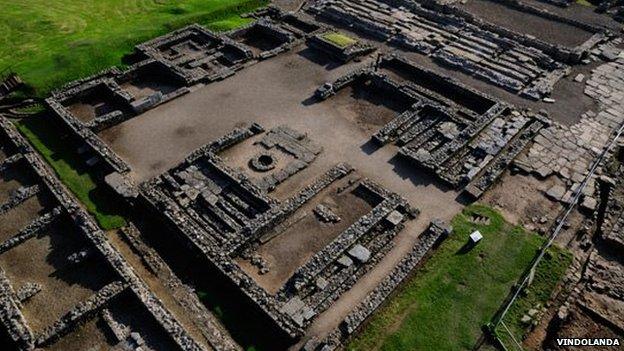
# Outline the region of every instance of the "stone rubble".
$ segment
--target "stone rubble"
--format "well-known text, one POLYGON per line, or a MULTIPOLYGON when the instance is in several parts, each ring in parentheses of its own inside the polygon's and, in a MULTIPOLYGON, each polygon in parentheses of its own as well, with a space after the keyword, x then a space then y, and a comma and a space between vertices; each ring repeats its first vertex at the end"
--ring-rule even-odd
POLYGON ((341 221, 341 219, 338 215, 333 212, 331 208, 325 205, 321 204, 319 204, 314 208, 314 212, 322 222, 327 223, 337 223, 341 221))
POLYGON ((393 142, 400 146, 399 154, 416 165, 434 174, 453 187, 464 189, 467 194, 478 199, 502 174, 512 162, 528 145, 539 131, 550 123, 545 117, 527 112, 520 112, 503 102, 481 93, 458 82, 421 67, 398 55, 382 56, 375 67, 350 72, 316 93, 319 98, 328 98, 344 87, 364 82, 393 96, 402 97, 413 105, 384 126, 372 136, 372 140, 381 146, 393 142), (396 70, 415 76, 414 81, 398 82, 386 75, 385 70, 396 70), (443 95, 452 96, 455 101, 443 95))
POLYGON ((61 207, 56 207, 51 211, 39 217, 30 223, 18 233, 0 244, 0 254, 5 252, 18 245, 36 236, 47 228, 61 215, 62 211, 61 207))
POLYGON ((328 351, 340 349, 344 346, 342 343, 360 327, 368 317, 376 311, 386 299, 395 290, 430 251, 433 247, 437 245, 447 236, 451 233, 452 229, 440 220, 434 220, 426 231, 420 235, 411 252, 404 257, 397 265, 391 273, 373 290, 366 297, 352 312, 347 315, 336 330, 332 332, 323 340, 315 340, 305 345, 303 350, 309 350, 328 351))
MULTIPOLYGON (((179 323, 139 278, 117 250, 115 250, 107 240, 105 235, 98 227, 77 201, 60 182, 53 172, 38 155, 32 149, 11 123, 4 116, 0 116, 0 130, 23 156, 25 161, 38 177, 41 185, 31 186, 31 191, 43 185, 67 215, 79 233, 87 239, 119 276, 121 284, 126 287, 135 295, 156 321, 178 346, 182 350, 194 351, 204 350, 196 341, 191 338, 179 323)), ((0 276, 0 295, 12 297, 0 299, 5 303, 0 308, 0 320, 20 349, 30 350, 40 342, 47 342, 53 339, 58 331, 66 332, 76 318, 81 317, 73 312, 66 315, 67 321, 59 321, 57 328, 53 328, 35 338, 18 309, 10 283, 5 278, 6 284, 2 283, 3 272, 0 276)), ((86 309, 88 313, 95 304, 76 306, 80 310, 86 309)))
MULTIPOLYGON (((216 318, 199 299, 193 288, 185 284, 178 278, 167 264, 155 250, 144 243, 140 236, 141 234, 135 225, 131 224, 120 229, 122 237, 139 255, 150 271, 161 279, 172 292, 182 306, 191 312, 192 317, 201 327, 201 331, 209 342, 211 347, 215 350, 221 350, 225 351, 236 350, 240 350, 240 348, 231 338, 220 323, 216 318)), ((120 332, 121 337, 120 340, 126 339, 130 333, 120 332)), ((114 321, 110 321, 114 328, 119 329, 114 321)))
MULTIPOLYGON (((81 146, 88 166, 102 168, 108 184, 122 196, 148 208, 175 229, 176 239, 187 242, 289 336, 300 337, 313 320, 382 260, 394 245, 394 237, 419 213, 404 198, 363 177, 355 178, 356 170, 347 163, 337 164, 289 199, 280 201, 267 195, 287 179, 309 166, 323 150, 304 134, 283 125, 267 131, 257 124, 238 129, 192 152, 179 165, 138 186, 127 182, 131 168, 96 134, 186 93, 198 85, 228 78, 237 71, 306 42, 309 46, 326 52, 344 62, 372 52, 375 47, 360 43, 342 48, 322 38, 331 29, 294 13, 285 14, 271 5, 250 15, 255 21, 240 29, 222 34, 213 33, 198 25, 191 25, 136 46, 137 63, 123 70, 111 69, 69 84, 52 95, 45 103, 71 132, 85 143, 81 146), (324 190, 348 176, 348 184, 339 191, 362 191, 375 201, 371 209, 298 268, 277 294, 269 294, 233 260, 244 257, 264 275, 270 270, 268 261, 254 250, 303 218, 294 214, 324 190), (258 144, 265 149, 250 159, 251 168, 266 175, 257 180, 230 166, 218 153, 261 133, 258 144), (165 76, 176 88, 167 94, 160 91, 137 97, 126 86, 151 75, 165 76), (104 97, 114 105, 112 112, 94 105, 95 117, 85 122, 72 113, 69 105, 86 100, 93 94, 104 97), (277 152, 284 153, 295 159, 278 170, 277 152)), ((380 146, 395 142, 401 156, 476 199, 498 179, 513 161, 518 168, 546 177, 554 173, 574 183, 572 188, 549 189, 547 196, 566 202, 612 130, 622 123, 623 80, 621 55, 611 46, 597 46, 612 35, 604 30, 539 9, 518 0, 499 0, 515 9, 588 30, 595 35, 576 48, 553 45, 484 21, 448 3, 421 0, 320 0, 309 5, 310 12, 395 46, 425 55, 437 64, 453 68, 527 98, 555 103, 550 95, 555 84, 571 71, 569 65, 599 57, 612 61, 595 69, 589 78, 579 74, 574 81, 586 84, 585 94, 601 101, 601 111, 585 113, 579 125, 568 128, 551 122, 542 115, 517 110, 503 102, 415 64, 398 55, 382 55, 374 65, 356 70, 318 88, 315 96, 325 100, 350 84, 370 84, 374 90, 387 92, 411 105, 371 137, 380 146), (387 71, 398 71, 413 78, 403 81, 387 71), (534 138, 535 142, 527 154, 518 156, 534 138)), ((36 283, 27 283, 16 292, 0 269, 0 321, 9 329, 9 336, 25 349, 47 345, 99 312, 118 340, 129 340, 138 351, 144 346, 143 336, 116 322, 105 307, 120 294, 134 294, 181 350, 203 350, 141 279, 57 178, 2 116, 0 126, 21 151, 0 163, 0 172, 23 159, 39 177, 42 184, 20 189, 0 209, 2 214, 45 188, 60 204, 0 245, 0 254, 37 234, 60 214, 67 215, 91 245, 66 257, 76 265, 93 253, 103 257, 119 278, 66 313, 58 322, 35 337, 20 312, 19 305, 43 288, 36 283)), ((333 350, 354 333, 451 229, 436 220, 395 268, 324 341, 312 340, 305 345, 306 350, 333 350)), ((127 226, 120 235, 140 255, 149 270, 181 294, 180 303, 197 315, 203 333, 216 350, 239 349, 192 293, 191 289, 178 280, 159 255, 140 240, 137 227, 127 226)), ((319 204, 310 211, 323 223, 337 223, 342 220, 329 205, 319 204)), ((600 279, 606 274, 598 263, 596 277, 591 288, 621 300, 621 289, 606 289, 600 279)), ((619 240, 619 206, 604 224, 613 224, 605 238, 619 240)), ((581 207, 593 212, 598 206, 591 181, 581 207)))
POLYGON ((32 350, 34 347, 34 336, 23 315, 20 309, 19 302, 15 299, 16 295, 3 269, 0 268, 0 321, 5 329, 10 339, 15 343, 15 347, 19 350, 32 350))
POLYGON ((13 155, 5 159, 0 162, 0 173, 4 172, 6 170, 10 167, 16 164, 22 159, 22 155, 18 153, 18 154, 13 155))
MULTIPOLYGON (((596 100, 599 106, 599 111, 588 111, 583 114, 579 122, 571 126, 566 126, 556 123, 540 131, 526 154, 522 154, 514 161, 514 165, 525 172, 535 174, 541 178, 545 178, 553 174, 565 180, 569 189, 574 189, 581 183, 588 171, 593 161, 603 150, 614 133, 624 122, 624 107, 622 103, 624 99, 624 58, 620 58, 615 61, 602 64, 595 68, 585 84, 585 94, 596 100)), ((587 207, 592 207, 595 180, 594 176, 586 190, 587 207)), ((558 198, 565 202, 571 197, 569 195, 558 198)))
POLYGON ((266 133, 258 143, 263 146, 269 151, 274 148, 276 148, 292 156, 296 159, 291 161, 277 172, 263 177, 257 181, 258 187, 269 192, 273 191, 277 186, 304 169, 310 165, 322 151, 322 148, 314 143, 304 134, 298 132, 286 126, 279 126, 266 133))
MULTIPOLYGON (((326 309, 382 258, 392 246, 391 240, 403 227, 403 222, 418 213, 401 197, 368 180, 349 181, 349 189, 357 188, 379 199, 379 204, 344 231, 333 241, 301 267, 275 296, 271 296, 248 276, 231 258, 239 255, 258 268, 260 274, 267 274, 270 268, 264 258, 250 250, 256 240, 260 240, 274 229, 285 223, 296 223, 293 214, 315 196, 335 182, 354 172, 353 168, 346 164, 338 164, 291 198, 281 203, 268 197, 241 172, 227 167, 215 153, 232 146, 254 134, 236 130, 223 137, 234 142, 213 142, 195 151, 180 164, 162 175, 141 185, 141 197, 157 211, 162 211, 183 238, 187 239, 203 253, 209 261, 235 284, 286 333, 296 337, 320 313, 326 309), (336 272, 337 261, 350 250, 359 259, 358 263, 336 272), (320 292, 317 287, 318 276, 323 276, 325 288, 320 292), (390 222, 385 219, 394 212, 399 212, 398 220, 390 222), (219 185, 215 181, 215 171, 220 175, 219 185), (215 214, 209 218, 203 211, 210 211, 215 214), (209 145, 225 145, 213 148, 209 145), (219 224, 211 218, 219 218, 219 224), (236 189, 235 197, 232 189, 236 189)), ((308 141, 305 135, 282 125, 266 133, 257 143, 268 150, 275 147, 304 162, 312 162, 322 150, 308 141)), ((317 214, 331 222, 336 220, 328 212, 317 207, 317 214)))
POLYGON ((36 283, 32 282, 28 282, 23 285, 17 290, 16 295, 17 300, 21 304, 22 304, 37 294, 42 290, 42 288, 41 284, 36 283))
POLYGON ((94 315, 113 299, 127 288, 127 284, 117 281, 107 285, 86 300, 80 303, 71 309, 51 326, 39 333, 36 337, 36 345, 40 347, 48 345, 57 340, 74 329, 82 322, 94 315))
POLYGON ((575 64, 588 55, 590 49, 611 35, 603 29, 535 8, 521 2, 509 0, 505 3, 521 11, 530 13, 581 28, 596 34, 578 47, 571 48, 550 44, 531 36, 515 32, 508 29, 485 21, 457 7, 441 4, 434 1, 380 0, 355 1, 351 0, 322 0, 310 7, 312 13, 334 22, 349 23, 354 30, 405 49, 431 57, 434 62, 460 70, 495 85, 535 100, 549 95, 557 81, 569 72, 568 64, 575 64))
POLYGON ((40 189, 38 185, 34 185, 26 187, 22 186, 10 194, 9 200, 2 204, 0 204, 0 215, 4 214, 23 203, 25 201, 39 193, 40 189))

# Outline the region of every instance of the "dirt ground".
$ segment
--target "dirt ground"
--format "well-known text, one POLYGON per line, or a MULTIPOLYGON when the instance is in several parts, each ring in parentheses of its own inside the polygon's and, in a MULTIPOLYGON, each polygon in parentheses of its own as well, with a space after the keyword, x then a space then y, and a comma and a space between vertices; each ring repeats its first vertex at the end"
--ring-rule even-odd
MULTIPOLYGON (((234 126, 255 121, 268 129, 284 124, 306 133, 325 150, 311 166, 290 178, 271 195, 284 200, 337 162, 348 161, 364 175, 401 194, 422 211, 420 218, 409 223, 395 240, 395 246, 381 262, 361 279, 328 310, 319 316, 308 330, 308 336, 322 335, 336 327, 343 317, 379 283, 412 246, 418 236, 434 217, 450 220, 461 208, 456 192, 442 187, 428 176, 397 158, 394 145, 378 149, 369 141, 371 134, 409 106, 386 98, 375 98, 361 87, 345 89, 327 102, 317 103, 311 98, 316 87, 353 69, 355 65, 339 66, 302 48, 250 67, 223 81, 206 86, 102 132, 100 136, 132 167, 135 179, 140 182, 151 178, 174 166, 193 150, 231 130, 234 126)), ((113 279, 109 273, 100 271, 98 262, 90 261, 76 267, 66 265, 66 256, 82 248, 81 242, 72 240, 67 229, 55 227, 48 232, 1 255, 0 260, 15 288, 27 282, 40 282, 45 289, 24 305, 24 314, 35 331, 40 331, 77 303, 83 300, 113 279)), ((307 212, 304 218, 258 249, 257 253, 267 259, 271 268, 269 274, 261 275, 247 262, 238 262, 258 283, 270 292, 275 293, 297 268, 373 206, 351 192, 337 196, 331 187, 297 212, 307 212), (319 202, 329 205, 343 220, 335 225, 320 224, 311 211, 319 202)), ((486 194, 482 201, 498 208, 509 221, 535 227, 549 227, 561 206, 547 199, 542 193, 558 181, 552 178, 542 182, 530 176, 506 174, 502 181, 486 194), (542 222, 545 213, 551 215, 542 222)), ((547 110, 555 120, 572 125, 585 110, 597 108, 594 102, 583 94, 583 85, 571 80, 576 74, 589 72, 591 66, 579 67, 556 86, 553 96, 558 102, 557 106, 529 101, 459 72, 438 66, 426 57, 410 54, 414 60, 435 71, 455 77, 467 84, 521 107, 547 110)), ((577 46, 592 34, 583 30, 519 12, 485 0, 470 0, 466 8, 495 23, 559 44, 577 46)), ((111 312, 147 337, 148 346, 168 350, 171 341, 164 338, 147 313, 136 301, 129 300, 111 306, 111 312)), ((91 350, 114 350, 110 335, 100 319, 95 318, 49 349, 61 351, 70 347, 91 350)), ((43 200, 35 196, 12 211, 7 219, 0 217, 0 233, 14 233, 43 211, 43 200)), ((248 158, 254 154, 249 147, 250 140, 224 153, 230 166, 242 168, 253 177, 271 174, 254 172, 247 165, 248 158)), ((171 91, 174 87, 145 83, 124 86, 138 97, 148 96, 158 90, 171 91)), ((147 283, 187 327, 193 322, 180 317, 181 309, 173 307, 171 298, 154 279, 147 283)), ((69 108, 85 123, 94 117, 93 104, 81 104, 69 108)), ((0 184, 0 199, 21 184, 10 176, 0 184)), ((297 8, 302 1, 277 1, 278 5, 291 9, 297 8)), ((253 42, 259 51, 275 46, 275 42, 253 42)), ((289 155, 273 150, 279 164, 288 162, 289 155)), ((123 254, 136 269, 140 264, 130 251, 123 254)), ((190 328, 195 337, 199 331, 190 328)), ((581 313, 577 318, 589 318, 581 313)))
POLYGON ((610 16, 609 16, 595 12, 595 7, 582 5, 574 2, 567 8, 563 8, 555 5, 549 4, 539 0, 521 0, 524 2, 531 5, 565 17, 577 20, 597 26, 604 26, 618 32, 622 26, 622 24, 616 21, 610 16))
MULTIPOLYGON (((359 127, 353 118, 359 114, 334 101, 322 103, 314 102, 311 97, 318 86, 350 70, 354 66, 341 66, 330 70, 310 62, 307 58, 299 55, 301 50, 282 55, 245 69, 228 79, 204 87, 100 133, 101 137, 133 167, 136 180, 141 181, 151 178, 174 166, 191 151, 228 132, 236 125, 257 121, 267 129, 284 124, 309 135, 310 139, 323 147, 323 151, 312 165, 300 173, 304 175, 301 180, 310 179, 337 163, 348 161, 366 176, 372 175, 383 184, 404 193, 405 186, 411 184, 431 195, 442 193, 449 194, 440 198, 453 199, 454 195, 437 187, 427 175, 416 172, 395 157, 396 149, 391 146, 376 150, 369 141, 372 133, 359 127)), ((422 196, 414 196, 417 203, 422 201, 422 196)))
MULTIPOLYGON (((223 151, 220 155, 224 160, 228 166, 241 171, 247 175, 251 179, 257 181, 264 177, 272 175, 282 170, 291 162, 295 160, 295 157, 281 150, 277 146, 268 150, 261 145, 257 144, 264 134, 261 134, 250 138, 230 148, 223 151), (254 170, 250 165, 250 160, 260 152, 271 154, 274 160, 275 168, 264 172, 254 170)), ((290 182, 292 178, 288 178, 284 183, 290 182)))
POLYGON ((122 89, 126 90, 133 95, 136 99, 140 99, 154 94, 160 92, 163 94, 167 94, 174 91, 179 87, 175 85, 160 80, 140 79, 136 79, 138 80, 126 83, 120 85, 122 89))
POLYGON ((47 212, 46 205, 48 200, 43 194, 38 194, 38 195, 30 198, 18 206, 14 208, 7 213, 0 215, 0 242, 8 239, 17 233, 27 225, 29 224, 39 216, 47 212))
POLYGON ((333 97, 323 103, 330 104, 340 111, 341 116, 359 126, 362 130, 372 134, 389 122, 395 117, 409 108, 412 105, 406 101, 397 101, 390 96, 381 95, 377 92, 372 92, 369 87, 362 84, 358 84, 341 90, 333 97))
POLYGON ((333 329, 342 318, 381 281, 413 245, 416 239, 434 217, 450 220, 463 207, 456 199, 458 194, 437 184, 430 176, 418 171, 411 165, 396 157, 397 148, 391 145, 377 150, 370 141, 371 133, 359 127, 353 120, 353 112, 332 103, 316 103, 312 97, 315 90, 324 83, 333 80, 351 70, 355 66, 320 65, 305 47, 300 48, 242 70, 232 77, 200 88, 191 93, 167 103, 101 133, 101 137, 132 166, 136 181, 143 181, 159 174, 175 165, 191 151, 228 132, 237 124, 256 121, 268 129, 284 124, 306 134, 325 149, 309 167, 292 177, 292 181, 279 187, 272 195, 279 197, 291 193, 339 162, 349 162, 363 175, 406 197, 411 204, 422 211, 419 219, 408 224, 395 240, 395 246, 383 260, 335 303, 333 307, 318 317, 310 330, 311 335, 321 335, 333 329))
MULTIPOLYGON (((353 147, 365 144, 371 133, 372 126, 356 131, 353 127, 353 116, 357 111, 356 107, 345 108, 336 103, 315 103, 311 98, 315 89, 325 82, 334 80, 357 65, 335 66, 316 65, 309 56, 309 50, 302 48, 254 65, 223 81, 211 84, 100 133, 102 138, 131 165, 139 182, 155 176, 170 168, 191 151, 227 132, 237 123, 256 121, 268 128, 281 124, 287 124, 301 131, 309 132, 311 136, 320 135, 319 141, 326 150, 325 154, 339 155, 352 153, 353 147)), ((535 111, 544 109, 551 113, 553 119, 570 124, 574 123, 586 109, 592 107, 592 102, 582 94, 583 85, 571 81, 557 84, 553 97, 558 101, 558 105, 530 101, 456 71, 443 68, 432 62, 429 58, 416 54, 408 54, 410 58, 425 66, 443 74, 454 76, 469 85, 521 107, 529 107, 535 111)), ((378 123, 387 118, 382 116, 378 123)))
POLYGON ((0 204, 1 204, 9 200, 11 193, 16 190, 22 186, 29 186, 34 184, 34 178, 23 168, 21 164, 18 163, 17 165, 13 165, 9 167, 2 172, 0 172, 0 204))
POLYGON ((124 350, 120 347, 115 347, 112 334, 108 329, 104 321, 99 318, 96 318, 89 321, 55 343, 46 349, 50 351, 82 350, 97 351, 119 351, 124 350))
POLYGON ((89 94, 85 96, 79 101, 71 101, 66 107, 79 121, 87 123, 98 117, 117 110, 123 110, 122 106, 103 93, 100 89, 89 92, 89 94))
POLYGON ((471 96, 456 94, 450 91, 446 90, 444 86, 436 83, 435 81, 429 81, 420 76, 414 74, 394 67, 383 67, 380 71, 391 79, 400 83, 411 82, 423 87, 434 93, 438 94, 462 106, 479 114, 483 114, 496 103, 488 98, 479 99, 478 101, 471 96))
MULTIPOLYGON (((578 308, 575 308, 571 314, 571 317, 569 321, 565 323, 561 330, 558 332, 557 337, 568 338, 619 338, 621 343, 621 335, 616 331, 595 320, 590 316, 578 308)), ((559 350, 569 350, 569 347, 561 347, 557 346, 555 340, 551 340, 552 342, 547 345, 548 349, 559 350)), ((583 346, 582 350, 598 351, 612 348, 604 347, 583 346)))
POLYGON ((245 32, 238 37, 234 38, 237 41, 248 46, 252 51, 255 56, 265 51, 269 51, 275 49, 284 43, 277 39, 259 31, 252 27, 249 31, 245 32))
POLYGON ((543 194, 553 186, 561 182, 558 178, 554 177, 541 181, 532 176, 519 174, 511 174, 508 170, 498 183, 488 191, 480 201, 489 205, 495 208, 501 212, 508 222, 524 225, 532 230, 549 228, 554 221, 556 216, 562 209, 561 205, 550 200, 543 194))
POLYGON ((487 21, 507 28, 517 32, 531 35, 552 44, 574 47, 581 44, 594 34, 577 27, 563 23, 546 19, 542 17, 523 12, 493 1, 485 0, 469 0, 467 4, 459 6, 487 21))
MULTIPOLYGON (((556 84, 551 95, 558 103, 554 104, 530 100, 454 69, 439 65, 430 58, 413 52, 401 52, 401 54, 418 64, 439 74, 451 77, 466 85, 476 89, 484 93, 520 108, 527 108, 536 112, 542 110, 546 111, 553 120, 567 125, 571 125, 579 121, 582 114, 588 110, 597 110, 598 106, 596 102, 589 97, 584 95, 584 84, 573 82, 574 77, 579 73, 588 74, 595 65, 575 66, 570 75, 556 84)), ((347 27, 331 22, 330 24, 355 37, 362 41, 372 41, 384 51, 396 51, 396 48, 381 43, 352 31, 347 27)), ((316 19, 322 22, 321 18, 316 19)))
POLYGON ((346 185, 350 179, 357 179, 357 176, 351 176, 335 183, 330 186, 293 214, 290 218, 301 218, 258 249, 254 252, 267 260, 270 270, 267 274, 260 275, 257 268, 253 266, 247 261, 239 260, 241 267, 271 294, 275 294, 299 267, 307 261, 317 252, 321 250, 342 232, 373 208, 373 204, 365 199, 353 189, 337 194, 335 190, 346 185), (329 207, 336 214, 343 220, 335 224, 321 223, 312 211, 319 203, 329 207))
POLYGON ((85 244, 70 227, 57 222, 38 236, 23 243, 0 255, 0 265, 5 271, 14 289, 18 289, 26 283, 35 282, 42 285, 42 291, 23 304, 22 312, 34 332, 39 332, 53 323, 72 307, 86 299, 99 289, 111 282, 114 278, 111 272, 104 268, 95 258, 89 259, 75 266, 67 261, 67 256, 84 248, 85 244))

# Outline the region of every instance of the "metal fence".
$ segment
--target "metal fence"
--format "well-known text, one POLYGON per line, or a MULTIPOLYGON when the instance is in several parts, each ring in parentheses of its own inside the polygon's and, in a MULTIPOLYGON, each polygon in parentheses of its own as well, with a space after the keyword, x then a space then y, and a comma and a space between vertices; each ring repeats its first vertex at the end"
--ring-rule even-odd
POLYGON ((615 133, 613 137, 594 161, 588 173, 581 184, 574 193, 571 203, 562 212, 555 224, 547 242, 541 248, 519 281, 520 283, 516 287, 510 296, 501 307, 498 312, 493 318, 489 326, 491 334, 504 350, 523 350, 521 341, 517 340, 512 333, 503 320, 511 307, 516 301, 523 290, 527 287, 536 268, 545 256, 547 251, 552 245, 579 201, 583 191, 598 168, 613 147, 624 131, 624 122, 615 133), (499 332, 509 337, 510 342, 505 343, 499 336, 499 332))

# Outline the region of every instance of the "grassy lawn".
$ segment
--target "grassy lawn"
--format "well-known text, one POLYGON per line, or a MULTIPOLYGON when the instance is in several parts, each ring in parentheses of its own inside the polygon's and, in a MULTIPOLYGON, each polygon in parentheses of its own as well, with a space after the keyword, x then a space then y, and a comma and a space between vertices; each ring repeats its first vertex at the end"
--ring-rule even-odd
POLYGON ((75 149, 64 138, 62 132, 46 121, 45 114, 39 114, 25 119, 19 120, 16 124, 19 131, 24 135, 51 166, 62 181, 76 196, 85 206, 88 211, 94 216, 102 229, 108 230, 121 227, 126 223, 121 211, 116 205, 109 190, 102 185, 98 185, 95 174, 89 173, 84 161, 79 159, 75 149))
POLYGON ((45 96, 50 90, 70 81, 93 74, 103 69, 120 64, 123 56, 131 52, 134 45, 190 23, 199 23, 216 30, 228 30, 247 23, 248 19, 242 19, 239 15, 266 4, 268 0, 53 0, 30 0, 26 1, 0 0, 0 71, 9 67, 20 74, 33 90, 31 94, 45 96))
POLYGON ((481 205, 471 205, 453 219, 454 232, 416 274, 398 293, 395 297, 374 316, 363 332, 350 343, 348 350, 471 350, 481 334, 481 327, 490 320, 534 256, 545 239, 506 222, 498 212, 481 205), (485 237, 474 249, 468 250, 464 246, 470 233, 477 228, 485 237), (490 218, 489 225, 477 225, 469 221, 473 212, 490 218))
POLYGON ((358 42, 354 39, 344 34, 336 32, 329 32, 322 35, 322 38, 340 47, 344 48, 354 44, 358 42))
MULTIPOLYGON (((51 0, 36 0, 22 1, 0 0, 0 72, 8 68, 20 74, 30 89, 26 95, 46 96, 50 91, 70 81, 90 75, 109 67, 122 65, 123 57, 132 52, 134 45, 191 23, 198 23, 214 30, 223 31, 238 27, 251 21, 240 16, 268 3, 268 0, 51 0)), ((66 143, 63 131, 55 127, 39 114, 39 116, 17 121, 17 127, 52 166, 59 177, 95 217, 102 229, 113 229, 124 225, 125 221, 110 194, 98 178, 88 170, 75 152, 75 148, 66 143)))
POLYGON ((594 5, 590 2, 587 0, 577 0, 576 2, 580 5, 589 7, 593 7, 596 5, 594 5))
MULTIPOLYGON (((534 309, 538 310, 539 305, 543 306, 550 296, 572 261, 572 254, 568 251, 555 246, 548 249, 547 253, 537 266, 532 283, 523 292, 510 308, 508 313, 503 320, 505 324, 513 334, 514 338, 518 341, 523 339, 529 326, 521 321, 522 317, 528 314, 529 310, 534 309)), ((513 341, 503 327, 499 325, 497 332, 501 340, 509 349, 513 349, 513 341)))

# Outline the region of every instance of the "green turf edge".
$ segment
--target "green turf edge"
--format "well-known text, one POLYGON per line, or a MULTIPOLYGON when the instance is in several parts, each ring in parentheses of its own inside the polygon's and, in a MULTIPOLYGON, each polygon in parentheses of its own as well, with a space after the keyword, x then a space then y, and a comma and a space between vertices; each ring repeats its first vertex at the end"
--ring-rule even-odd
POLYGON ((75 151, 70 148, 71 143, 65 143, 59 137, 60 133, 55 133, 55 129, 49 125, 43 115, 37 115, 16 121, 15 124, 20 133, 29 140, 31 144, 45 159, 65 186, 83 203, 88 212, 93 215, 102 229, 107 230, 117 229, 127 224, 121 213, 121 209, 116 208, 115 202, 110 193, 103 185, 98 185, 95 176, 87 171, 83 165, 84 161, 78 159, 75 151))
POLYGON ((529 264, 544 241, 542 237, 507 223, 499 213, 485 205, 475 204, 465 208, 463 212, 453 219, 454 232, 434 253, 429 259, 370 320, 359 335, 349 342, 346 350, 451 350, 472 349, 481 334, 481 327, 487 323, 510 292, 511 288, 529 264), (477 247, 466 253, 460 254, 469 234, 476 229, 482 232, 484 239, 477 247), (488 225, 477 225, 468 220, 473 213, 483 215, 492 219, 488 225))
POLYGON ((596 6, 587 0, 577 0, 576 3, 583 6, 591 7, 595 7, 596 6))
MULTIPOLYGON (((514 338, 518 341, 523 340, 528 333, 530 325, 524 324, 521 320, 524 315, 528 313, 530 309, 539 309, 539 306, 544 306, 550 298, 572 262, 573 258, 572 254, 568 250, 555 246, 551 246, 547 251, 542 261, 537 265, 532 283, 529 287, 524 289, 519 298, 513 303, 503 321, 512 333, 514 338)), ((510 349, 514 348, 513 341, 503 327, 499 325, 496 331, 502 343, 510 349)))
MULTIPOLYGON (((156 7, 145 11, 144 15, 131 15, 108 33, 97 28, 115 23, 114 17, 92 21, 89 15, 84 19, 90 29, 86 34, 72 33, 61 37, 56 31, 50 32, 43 24, 49 19, 13 18, 27 31, 21 36, 46 36, 46 33, 52 33, 51 46, 39 40, 24 43, 25 46, 34 46, 34 52, 28 56, 18 56, 5 55, 0 58, 0 70, 9 68, 22 76, 26 84, 21 93, 22 97, 46 97, 53 90, 71 81, 95 74, 112 66, 125 67, 122 63, 124 56, 132 52, 133 48, 137 44, 193 23, 197 23, 215 31, 228 31, 250 23, 252 19, 240 17, 244 14, 270 4, 269 0, 238 0, 223 4, 218 4, 213 7, 209 4, 204 5, 198 0, 180 2, 164 1, 156 7), (121 28, 127 28, 127 32, 119 33, 121 28)), ((14 33, 21 34, 17 28, 14 33)))
MULTIPOLYGON (((89 172, 73 150, 59 138, 62 134, 59 129, 46 124, 40 104, 30 108, 21 109, 21 112, 39 112, 38 117, 31 117, 19 120, 15 124, 18 129, 51 166, 59 178, 84 205, 89 213, 93 215, 102 229, 110 230, 122 227, 127 223, 111 194, 102 184, 98 184, 97 177, 89 172)), ((24 97, 35 93, 41 96, 46 95, 52 90, 70 81, 84 77, 114 65, 121 65, 122 57, 130 52, 135 44, 192 23, 199 23, 214 31, 225 31, 235 29, 250 23, 253 19, 241 18, 241 14, 249 12, 268 4, 268 0, 245 0, 235 5, 197 13, 189 12, 180 7, 180 19, 169 21, 149 34, 143 33, 132 38, 111 38, 111 43, 105 43, 109 46, 114 45, 106 59, 93 65, 82 65, 86 70, 78 72, 69 70, 66 72, 55 70, 54 74, 47 78, 41 74, 25 93, 24 97)), ((68 54, 79 56, 88 60, 98 59, 97 55, 92 55, 77 48, 68 54)))
POLYGON ((321 35, 322 38, 342 48, 345 48, 352 45, 356 44, 357 42, 356 40, 350 37, 345 34, 337 32, 328 32, 321 35))

